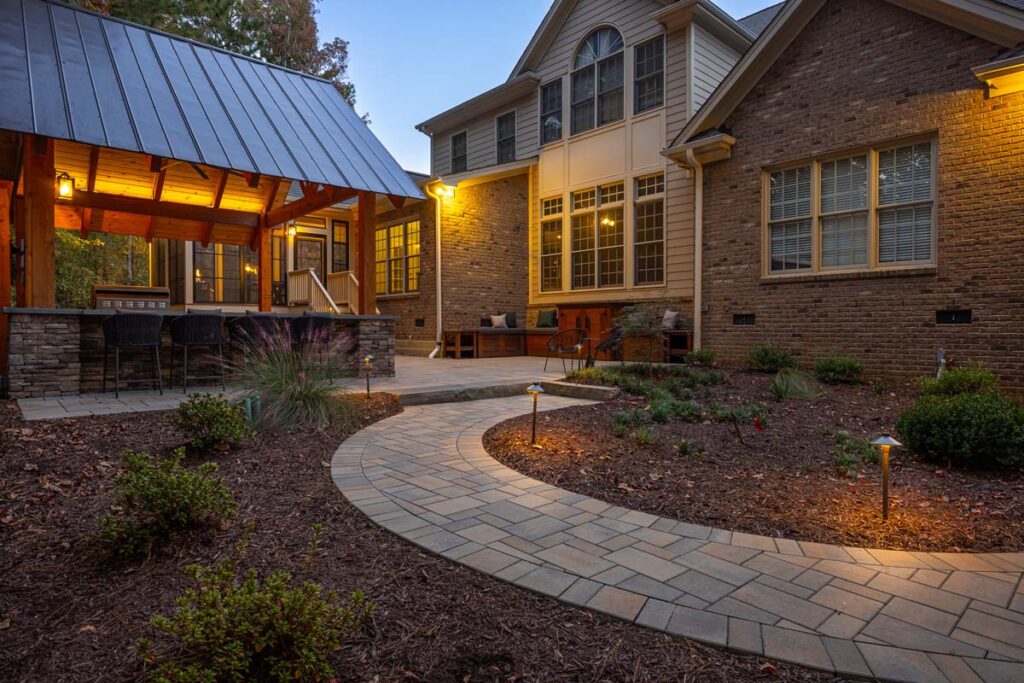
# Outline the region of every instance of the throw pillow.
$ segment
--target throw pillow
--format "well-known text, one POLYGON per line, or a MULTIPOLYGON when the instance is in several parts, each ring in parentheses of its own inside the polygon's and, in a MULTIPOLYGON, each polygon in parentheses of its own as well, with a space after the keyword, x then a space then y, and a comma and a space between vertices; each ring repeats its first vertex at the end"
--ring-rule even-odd
POLYGON ((506 312, 502 315, 505 315, 507 327, 512 328, 517 328, 517 317, 515 312, 506 312))
POLYGON ((670 330, 675 329, 677 325, 680 313, 678 311, 666 310, 663 319, 663 328, 670 330))
POLYGON ((492 327, 498 329, 508 328, 508 325, 506 315, 494 315, 490 316, 492 327))
POLYGON ((557 311, 553 309, 548 310, 542 310, 538 312, 537 327, 540 328, 555 328, 558 326, 557 319, 557 311))

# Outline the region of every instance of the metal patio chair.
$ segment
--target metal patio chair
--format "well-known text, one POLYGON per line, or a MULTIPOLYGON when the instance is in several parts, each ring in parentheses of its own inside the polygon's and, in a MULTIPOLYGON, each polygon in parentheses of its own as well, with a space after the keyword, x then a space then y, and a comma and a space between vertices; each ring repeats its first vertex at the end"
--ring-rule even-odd
POLYGON ((164 316, 150 313, 118 312, 103 319, 104 348, 102 392, 106 394, 109 351, 113 348, 115 359, 114 382, 115 397, 119 397, 121 364, 121 351, 126 350, 149 350, 152 370, 152 378, 148 380, 125 380, 126 387, 132 384, 155 384, 162 396, 162 384, 160 362, 161 330, 164 316))
POLYGON ((217 375, 193 376, 192 380, 218 380, 226 391, 226 372, 223 348, 225 340, 223 317, 219 314, 188 313, 172 320, 170 324, 171 340, 171 350, 169 388, 173 388, 175 373, 175 360, 179 346, 183 349, 183 357, 182 378, 183 392, 187 393, 189 377, 189 350, 205 349, 215 353, 220 371, 217 375))
POLYGON ((586 334, 585 330, 578 328, 564 329, 552 335, 548 340, 546 345, 547 351, 547 356, 545 361, 544 370, 546 372, 549 360, 553 358, 560 358, 563 366, 563 372, 566 372, 565 365, 566 358, 579 360, 582 349, 586 342, 586 334))
POLYGON ((621 327, 613 327, 594 347, 594 354, 587 359, 587 367, 593 367, 598 353, 608 353, 611 358, 619 360, 621 364, 625 364, 624 355, 622 352, 622 345, 625 338, 625 335, 621 327))

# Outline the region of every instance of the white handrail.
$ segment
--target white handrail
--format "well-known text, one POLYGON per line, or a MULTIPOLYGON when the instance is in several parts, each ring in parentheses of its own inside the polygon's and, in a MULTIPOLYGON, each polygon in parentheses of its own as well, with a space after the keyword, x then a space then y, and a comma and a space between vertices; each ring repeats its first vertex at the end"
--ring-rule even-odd
POLYGON ((317 275, 313 268, 289 272, 287 284, 288 292, 288 306, 305 305, 314 312, 331 313, 340 314, 341 312, 317 275))
POLYGON ((358 314, 359 286, 359 282, 355 275, 352 271, 343 271, 329 274, 328 277, 327 288, 330 295, 334 302, 339 305, 347 305, 353 313, 358 314))

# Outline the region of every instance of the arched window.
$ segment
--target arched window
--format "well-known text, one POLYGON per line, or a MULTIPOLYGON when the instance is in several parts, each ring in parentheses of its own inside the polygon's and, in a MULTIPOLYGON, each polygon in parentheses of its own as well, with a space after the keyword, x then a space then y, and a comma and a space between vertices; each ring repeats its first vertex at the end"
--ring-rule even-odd
POLYGON ((580 46, 574 58, 572 78, 572 134, 580 133, 623 119, 624 44, 621 34, 613 28, 596 29, 580 46))

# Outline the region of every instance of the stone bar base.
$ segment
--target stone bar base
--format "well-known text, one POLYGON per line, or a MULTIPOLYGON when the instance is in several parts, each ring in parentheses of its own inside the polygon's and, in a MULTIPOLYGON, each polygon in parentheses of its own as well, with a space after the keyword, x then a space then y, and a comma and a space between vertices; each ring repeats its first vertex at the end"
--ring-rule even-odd
MULTIPOLYGON (((10 308, 6 311, 9 316, 9 398, 15 399, 73 395, 101 391, 103 371, 103 343, 102 319, 111 313, 103 311, 10 308)), ((372 375, 378 377, 393 377, 395 373, 395 334, 397 317, 389 316, 329 316, 334 320, 333 349, 340 353, 353 353, 353 369, 363 374, 361 359, 368 354, 373 356, 372 375)), ((149 380, 152 375, 150 355, 147 350, 129 351, 121 353, 121 389, 151 387, 139 384, 126 385, 123 380, 149 380)), ((219 373, 216 357, 202 350, 191 350, 190 355, 190 375, 210 376, 219 373)), ((163 329, 160 359, 164 388, 168 386, 171 356, 169 320, 182 313, 168 311, 163 329)), ((107 391, 113 391, 114 357, 110 352, 107 391)), ((179 348, 175 369, 179 387, 182 356, 179 348)), ((213 385, 213 380, 198 381, 190 379, 190 385, 213 385)), ((224 351, 228 356, 230 347, 226 340, 224 351)), ((225 314, 225 322, 236 314, 225 314)))

